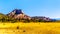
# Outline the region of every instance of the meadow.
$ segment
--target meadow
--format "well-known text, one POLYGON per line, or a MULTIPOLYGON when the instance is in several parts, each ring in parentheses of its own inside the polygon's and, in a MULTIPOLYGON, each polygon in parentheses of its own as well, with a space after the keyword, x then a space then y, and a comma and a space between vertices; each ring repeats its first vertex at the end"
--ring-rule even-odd
POLYGON ((24 23, 20 22, 22 23, 18 22, 19 23, 15 22, 17 23, 0 23, 0 34, 60 34, 60 23, 54 22, 55 23, 51 22, 47 23, 42 22, 36 23, 31 22, 29 23, 24 23))

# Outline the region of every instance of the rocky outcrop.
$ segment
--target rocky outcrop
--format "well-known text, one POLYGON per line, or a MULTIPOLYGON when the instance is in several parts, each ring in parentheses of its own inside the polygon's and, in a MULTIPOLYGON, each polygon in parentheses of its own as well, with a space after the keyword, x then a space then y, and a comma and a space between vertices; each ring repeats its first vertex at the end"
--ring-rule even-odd
POLYGON ((30 16, 27 15, 23 13, 24 12, 20 9, 16 9, 11 12, 12 13, 7 14, 8 16, 16 19, 31 19, 30 16))

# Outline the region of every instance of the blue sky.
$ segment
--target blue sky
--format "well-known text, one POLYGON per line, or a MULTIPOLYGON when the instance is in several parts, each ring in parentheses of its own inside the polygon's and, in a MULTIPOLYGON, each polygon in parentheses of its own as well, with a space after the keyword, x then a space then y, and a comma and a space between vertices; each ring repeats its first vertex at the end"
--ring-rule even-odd
POLYGON ((6 14, 12 11, 12 10, 18 8, 16 9, 21 9, 25 12, 24 13, 30 16, 44 16, 52 18, 60 18, 60 0, 0 0, 0 13, 6 14))

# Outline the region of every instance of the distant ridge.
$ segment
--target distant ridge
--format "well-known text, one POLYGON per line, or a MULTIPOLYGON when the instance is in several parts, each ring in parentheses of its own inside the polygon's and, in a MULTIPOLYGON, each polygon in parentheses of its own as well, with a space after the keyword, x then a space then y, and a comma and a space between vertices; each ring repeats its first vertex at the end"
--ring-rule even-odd
POLYGON ((40 16, 35 16, 30 18, 42 21, 49 21, 53 20, 48 17, 40 16))

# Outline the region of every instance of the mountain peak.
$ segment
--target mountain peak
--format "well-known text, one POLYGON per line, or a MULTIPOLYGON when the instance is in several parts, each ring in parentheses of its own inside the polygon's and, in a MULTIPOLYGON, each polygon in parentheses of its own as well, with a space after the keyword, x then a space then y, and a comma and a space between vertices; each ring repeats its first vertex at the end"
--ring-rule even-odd
POLYGON ((30 19, 30 16, 24 14, 22 10, 20 9, 14 9, 13 11, 8 14, 6 14, 10 17, 17 19, 30 19))
POLYGON ((15 14, 23 14, 22 10, 20 9, 16 9, 11 12, 15 12, 15 14))

